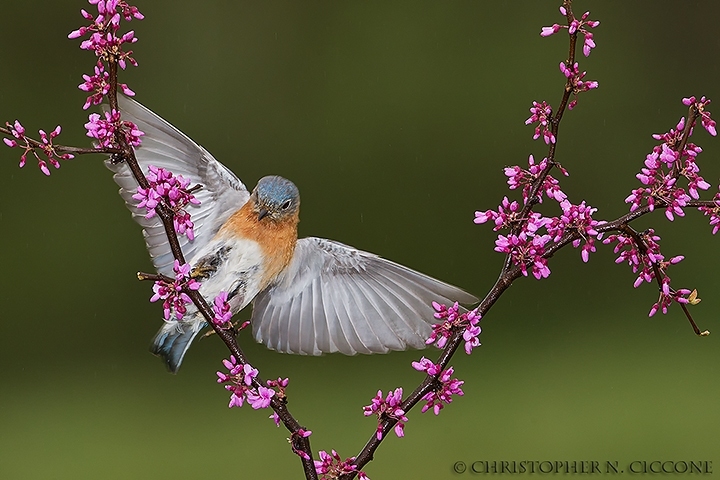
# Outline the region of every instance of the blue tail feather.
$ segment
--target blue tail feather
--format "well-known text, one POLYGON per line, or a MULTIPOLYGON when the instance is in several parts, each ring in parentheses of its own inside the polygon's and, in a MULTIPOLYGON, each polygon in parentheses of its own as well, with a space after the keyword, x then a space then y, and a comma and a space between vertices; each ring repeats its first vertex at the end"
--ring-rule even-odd
POLYGON ((166 325, 161 328, 154 338, 150 350, 154 354, 161 357, 165 362, 168 371, 174 374, 177 372, 190 345, 203 326, 196 329, 191 325, 184 325, 177 323, 174 325, 166 325))

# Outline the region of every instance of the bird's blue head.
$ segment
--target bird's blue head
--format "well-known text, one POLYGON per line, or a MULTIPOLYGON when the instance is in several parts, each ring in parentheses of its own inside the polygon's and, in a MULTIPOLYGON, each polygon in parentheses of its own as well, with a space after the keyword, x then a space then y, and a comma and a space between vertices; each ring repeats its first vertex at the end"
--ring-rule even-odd
POLYGON ((258 214, 258 220, 268 217, 276 221, 281 220, 290 216, 296 216, 298 212, 300 203, 299 192, 296 186, 291 181, 279 176, 266 176, 259 180, 253 192, 256 210, 258 214))

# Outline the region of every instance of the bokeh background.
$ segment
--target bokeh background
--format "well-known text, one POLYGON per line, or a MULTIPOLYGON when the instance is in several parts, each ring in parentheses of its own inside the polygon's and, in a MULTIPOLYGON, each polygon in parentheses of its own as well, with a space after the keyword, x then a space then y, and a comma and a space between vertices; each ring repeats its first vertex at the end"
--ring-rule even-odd
MULTIPOLYGON (((323 1, 281 2, 153 0, 137 3, 147 20, 130 24, 140 41, 133 47, 140 66, 122 74, 139 99, 201 143, 252 187, 261 176, 278 173, 296 182, 302 194, 301 234, 332 238, 392 259, 484 295, 496 279, 503 257, 493 251, 494 232, 472 223, 474 210, 494 208, 507 192, 502 166, 524 163, 530 153, 541 159, 547 149, 524 123, 533 99, 558 104, 564 79, 556 67, 567 52, 565 37, 540 38, 540 27, 561 21, 556 2, 406 1, 340 2, 323 1)), ((151 285, 135 280, 135 271, 151 269, 139 228, 133 223, 101 158, 73 159, 47 179, 32 165, 17 169, 18 152, 1 146, 0 161, 0 477, 9 479, 148 478, 300 478, 300 463, 264 411, 226 408, 228 395, 214 380, 225 350, 215 337, 196 342, 178 376, 167 375, 161 362, 148 353, 149 342, 161 322, 159 305, 150 304, 151 285)), ((719 461, 720 415, 718 239, 711 236, 706 218, 693 212, 670 224, 661 213, 638 222, 638 228, 656 227, 667 255, 685 254, 686 260, 672 269, 674 285, 698 288, 703 302, 692 310, 700 326, 715 333, 697 339, 678 308, 648 319, 657 291, 647 284, 635 290, 629 267, 614 265, 612 252, 603 247, 584 265, 577 250, 564 251, 551 261, 551 278, 518 280, 483 320, 482 346, 470 357, 460 352, 452 363, 467 392, 438 416, 412 411, 404 439, 388 438, 366 471, 371 478, 455 478, 453 463, 481 460, 574 460, 617 461, 621 469, 636 460, 719 461)), ((634 177, 655 142, 649 134, 667 131, 687 111, 679 99, 693 94, 719 98, 720 5, 712 1, 646 1, 576 2, 603 23, 594 33, 598 47, 581 65, 601 88, 584 96, 560 127, 558 158, 572 175, 561 182, 571 199, 599 207, 598 218, 613 218, 628 210, 622 199, 639 183, 634 177)), ((79 8, 95 9, 82 1, 5 1, 0 9, 0 120, 20 119, 30 131, 62 124, 64 142, 86 146, 81 75, 91 70, 94 58, 65 36, 83 23, 79 8)), ((334 448, 344 456, 355 455, 374 431, 375 422, 361 413, 378 388, 413 388, 423 377, 409 366, 421 353, 404 352, 381 356, 290 357, 266 350, 244 333, 241 342, 264 377, 289 376, 291 412, 312 431, 313 450, 334 448)), ((700 164, 714 190, 720 176, 719 143, 698 128, 694 140, 704 148, 700 164)))

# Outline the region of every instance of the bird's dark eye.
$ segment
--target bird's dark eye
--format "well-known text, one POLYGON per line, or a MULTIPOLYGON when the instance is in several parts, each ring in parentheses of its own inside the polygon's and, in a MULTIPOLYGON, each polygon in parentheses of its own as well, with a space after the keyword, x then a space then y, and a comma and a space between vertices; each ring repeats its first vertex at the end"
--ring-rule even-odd
POLYGON ((283 210, 287 210, 290 206, 291 204, 291 200, 287 200, 281 205, 281 209, 283 210))

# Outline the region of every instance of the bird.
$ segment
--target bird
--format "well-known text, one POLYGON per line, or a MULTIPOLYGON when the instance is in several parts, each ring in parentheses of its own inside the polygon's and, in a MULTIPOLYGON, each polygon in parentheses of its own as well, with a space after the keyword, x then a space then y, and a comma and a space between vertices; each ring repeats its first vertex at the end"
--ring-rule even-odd
MULTIPOLYGON (((474 304, 479 299, 461 289, 381 257, 332 240, 314 237, 298 238, 300 197, 296 184, 278 175, 264 176, 250 192, 234 173, 181 131, 135 100, 119 95, 119 106, 123 121, 133 122, 144 134, 141 145, 134 147, 136 159, 144 172, 151 166, 161 167, 202 187, 193 193, 200 203, 186 206, 194 225, 194 238, 179 236, 182 253, 191 267, 190 276, 200 282, 200 293, 210 301, 225 291, 233 315, 252 303, 251 326, 255 340, 278 352, 311 355, 339 352, 347 355, 379 353, 425 347, 427 339, 432 332, 433 312, 432 302, 474 304)), ((148 218, 135 197, 138 185, 127 163, 111 158, 105 161, 133 218, 141 225, 148 251, 157 273, 173 277, 174 258, 159 216, 148 218)), ((183 318, 166 320, 152 341, 151 352, 162 358, 170 373, 177 373, 192 342, 207 323, 194 306, 190 304, 183 318)))

